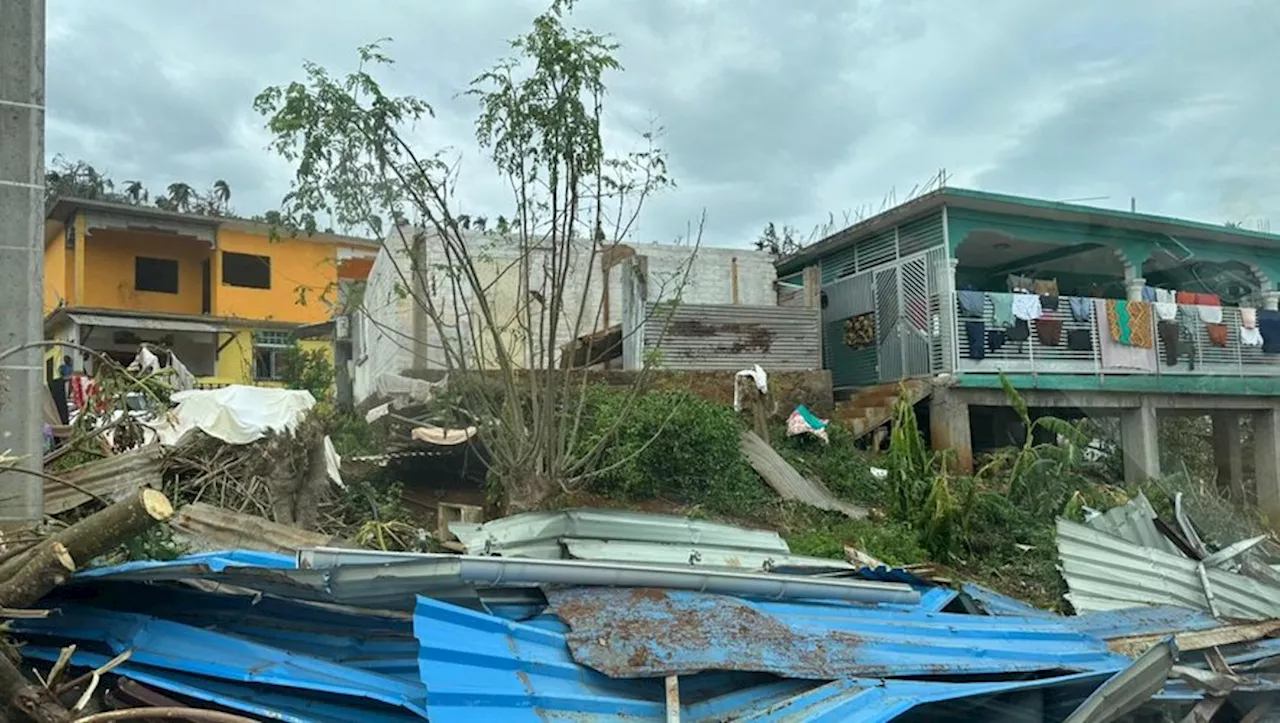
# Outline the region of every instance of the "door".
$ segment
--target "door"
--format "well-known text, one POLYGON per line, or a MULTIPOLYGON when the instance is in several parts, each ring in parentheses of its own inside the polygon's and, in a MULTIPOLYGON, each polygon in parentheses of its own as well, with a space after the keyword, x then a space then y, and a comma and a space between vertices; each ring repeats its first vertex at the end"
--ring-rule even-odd
POLYGON ((931 359, 932 315, 927 261, 923 254, 875 272, 875 285, 879 378, 881 382, 892 382, 903 378, 927 376, 931 373, 931 359))
POLYGON ((207 314, 211 314, 211 264, 210 260, 204 260, 201 265, 201 295, 202 313, 207 314))

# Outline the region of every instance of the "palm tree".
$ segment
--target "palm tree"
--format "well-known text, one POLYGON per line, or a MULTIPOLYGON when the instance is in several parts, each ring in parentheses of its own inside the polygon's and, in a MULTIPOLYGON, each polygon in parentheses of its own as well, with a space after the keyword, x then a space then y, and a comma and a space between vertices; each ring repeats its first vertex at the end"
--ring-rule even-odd
POLYGON ((216 200, 219 206, 225 208, 227 205, 231 196, 231 192, 229 186, 225 180, 219 179, 214 182, 213 187, 213 196, 216 200))
POLYGON ((141 181, 135 180, 125 182, 125 193, 132 204, 137 205, 147 200, 148 193, 141 181))
POLYGON ((194 195, 194 189, 188 184, 180 182, 170 183, 167 188, 169 199, 172 205, 176 210, 185 211, 189 209, 191 201, 194 195))

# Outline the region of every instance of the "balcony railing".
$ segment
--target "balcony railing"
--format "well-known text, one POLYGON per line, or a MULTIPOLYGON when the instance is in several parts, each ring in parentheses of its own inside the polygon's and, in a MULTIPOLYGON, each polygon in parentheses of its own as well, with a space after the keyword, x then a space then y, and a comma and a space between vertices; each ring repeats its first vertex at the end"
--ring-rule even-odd
MULTIPOLYGON (((1153 312, 1150 331, 1155 345, 1155 361, 1151 370, 1104 365, 1099 334, 1107 333, 1105 315, 1100 325, 1095 300, 1089 299, 1093 313, 1089 321, 1074 321, 1067 297, 1061 297, 1060 308, 1049 317, 1063 322, 1060 344, 1052 346, 1043 344, 1034 322, 1029 322, 1031 336, 1023 342, 1006 341, 998 350, 986 349, 982 359, 971 358, 966 322, 980 319, 960 316, 953 293, 951 301, 954 347, 954 368, 961 373, 1013 373, 1113 375, 1118 374, 1229 376, 1280 376, 1280 354, 1264 354, 1261 346, 1245 346, 1240 343, 1241 314, 1237 307, 1222 307, 1222 323, 1227 328, 1227 342, 1224 347, 1212 343, 1205 324, 1196 317, 1184 325, 1190 333, 1184 332, 1180 342, 1180 354, 1176 364, 1168 364, 1166 342, 1158 332, 1158 322, 1153 312), (1083 331, 1089 334, 1090 350, 1074 350, 1067 347, 1067 338, 1070 331, 1083 331)), ((990 295, 984 301, 983 321, 987 330, 996 329, 990 295)))

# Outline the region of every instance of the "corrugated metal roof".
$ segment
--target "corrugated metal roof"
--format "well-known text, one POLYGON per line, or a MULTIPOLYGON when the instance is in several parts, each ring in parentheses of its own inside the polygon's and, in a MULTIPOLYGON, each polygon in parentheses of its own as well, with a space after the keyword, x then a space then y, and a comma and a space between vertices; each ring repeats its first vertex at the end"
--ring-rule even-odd
POLYGON ((1149 649, 1128 667, 1116 674, 1101 686, 1078 708, 1066 719, 1065 723, 1110 723, 1139 708, 1164 687, 1177 656, 1177 649, 1170 640, 1149 649))
MULTIPOLYGON (((95 460, 57 474, 61 478, 102 498, 110 499, 123 492, 135 490, 144 486, 159 488, 162 482, 161 447, 157 445, 149 445, 141 448, 95 460)), ((94 499, 75 488, 46 479, 44 483, 44 514, 55 515, 77 507, 94 499)))
POLYGON ((204 579, 301 599, 389 609, 409 608, 416 594, 427 594, 480 609, 481 595, 511 597, 510 603, 528 601, 519 590, 540 585, 659 586, 677 589, 711 590, 780 598, 825 598, 912 605, 920 600, 919 592, 904 584, 793 575, 735 572, 726 570, 647 566, 618 563, 503 558, 424 553, 394 564, 348 565, 324 569, 297 569, 295 563, 282 555, 238 551, 232 555, 196 555, 165 563, 150 562, 132 563, 80 573, 79 578, 148 581, 204 579), (266 564, 250 568, 236 563, 245 557, 260 559, 266 564))
POLYGON ((1053 612, 1040 609, 1022 601, 1002 594, 988 588, 972 583, 964 583, 961 587, 961 591, 966 594, 976 602, 980 608, 990 615, 1045 618, 1059 618, 1063 617, 1053 612))
POLYGON ((183 672, 214 679, 361 698, 403 708, 425 717, 425 693, 420 682, 410 682, 373 673, 200 628, 144 615, 64 604, 59 615, 36 621, 14 622, 13 630, 41 641, 53 640, 91 648, 104 647, 115 655, 131 650, 130 664, 183 672))
POLYGON ((1078 612, 1110 610, 1138 605, 1172 605, 1212 611, 1207 594, 1212 594, 1217 614, 1226 617, 1256 620, 1280 616, 1280 587, 1217 568, 1202 568, 1196 561, 1130 543, 1118 538, 1060 518, 1057 523, 1057 540, 1060 568, 1069 588, 1068 599, 1078 612), (1210 591, 1206 592, 1204 579, 1208 580, 1210 591))
POLYGON ((79 312, 72 312, 67 315, 71 321, 80 326, 106 327, 130 329, 201 333, 216 333, 230 331, 231 328, 223 324, 203 321, 163 318, 145 318, 133 316, 120 316, 79 312))
POLYGON ((1136 545, 1160 550, 1173 555, 1182 555, 1181 551, 1164 535, 1155 527, 1154 520, 1157 516, 1149 501, 1144 494, 1140 494, 1127 504, 1114 507, 1087 520, 1086 524, 1092 529, 1118 537, 1136 545))
POLYGON ((687 304, 672 305, 649 302, 644 307, 643 346, 646 353, 656 353, 660 360, 658 366, 667 370, 714 370, 735 371, 758 364, 768 371, 805 371, 821 368, 821 310, 801 307, 687 304))
POLYGON ((793 678, 822 679, 856 676, 866 677, 989 673, 1023 671, 1120 669, 1128 660, 1109 651, 1103 642, 1051 621, 911 611, 854 605, 752 602, 734 597, 657 589, 599 590, 593 589, 548 590, 549 612, 567 623, 571 631, 565 636, 578 662, 614 677, 653 677, 707 670, 767 672, 793 678))
MULTIPOLYGON (((477 525, 473 523, 451 523, 450 529, 473 555, 516 555, 525 547, 535 547, 541 543, 557 545, 560 538, 592 539, 704 546, 789 554, 789 547, 777 533, 769 530, 753 529, 677 516, 602 509, 575 509, 549 512, 533 512, 510 516, 477 525)), ((526 554, 532 557, 544 556, 550 558, 551 554, 526 554)))

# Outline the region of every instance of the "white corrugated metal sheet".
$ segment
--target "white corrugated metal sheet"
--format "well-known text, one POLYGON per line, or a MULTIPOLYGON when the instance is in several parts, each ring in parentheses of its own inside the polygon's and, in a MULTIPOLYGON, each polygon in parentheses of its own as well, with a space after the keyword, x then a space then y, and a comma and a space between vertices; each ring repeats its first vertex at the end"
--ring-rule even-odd
POLYGON ((657 355, 656 366, 664 369, 685 370, 718 370, 735 371, 757 363, 767 371, 803 371, 821 368, 821 333, 819 309, 771 306, 681 304, 673 306, 650 303, 645 305, 643 341, 645 355, 657 355))
POLYGON ((129 315, 111 315, 74 312, 67 315, 69 319, 80 326, 109 327, 116 328, 201 333, 214 333, 230 331, 230 326, 206 321, 164 318, 147 318, 129 315))
POLYGON ((1147 498, 1142 493, 1125 505, 1115 507, 1086 521, 1090 528, 1118 537, 1134 544, 1163 551, 1175 555, 1182 556, 1181 551, 1165 536, 1156 527, 1154 521, 1156 514, 1147 498))
POLYGON ((1280 587, 1221 569, 1204 567, 1196 561, 1139 545, 1067 520, 1059 519, 1057 523, 1057 541, 1060 568, 1069 588, 1067 598, 1079 614, 1145 605, 1171 605, 1209 611, 1220 617, 1256 620, 1280 617, 1280 587))
POLYGON ((145 447, 90 462, 57 474, 59 478, 71 483, 74 487, 50 480, 44 481, 44 512, 48 515, 55 515, 77 507, 93 499, 85 491, 104 499, 111 499, 120 494, 134 491, 144 486, 160 488, 162 479, 161 449, 159 445, 150 445, 145 447))

